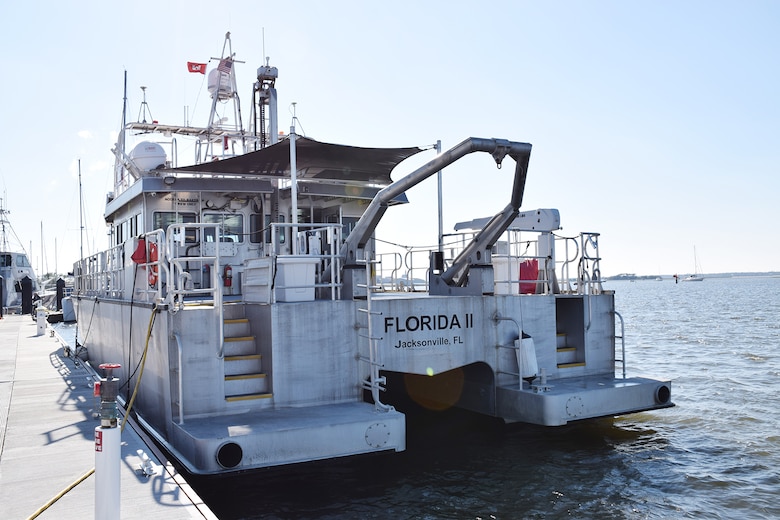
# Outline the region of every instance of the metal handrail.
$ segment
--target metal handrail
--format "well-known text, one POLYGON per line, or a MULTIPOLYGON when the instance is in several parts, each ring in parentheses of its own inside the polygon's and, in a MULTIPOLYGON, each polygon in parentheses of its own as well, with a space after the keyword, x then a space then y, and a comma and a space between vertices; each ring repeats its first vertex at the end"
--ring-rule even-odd
POLYGON ((626 379, 626 363, 625 340, 625 330, 624 321, 622 315, 616 311, 612 311, 619 320, 621 331, 620 335, 615 337, 617 339, 619 338, 621 341, 621 359, 616 359, 615 362, 622 362, 622 375, 623 379, 626 379))
MULTIPOLYGON (((339 256, 339 249, 342 242, 342 225, 334 223, 289 223, 271 223, 270 227, 272 239, 270 257, 275 270, 279 258, 296 258, 319 259, 325 261, 326 271, 322 277, 325 281, 311 285, 278 285, 274 282, 273 289, 293 289, 313 287, 318 288, 329 288, 332 301, 340 298, 343 285, 341 278, 341 270, 342 260, 339 256), (321 251, 319 255, 309 252, 298 254, 280 254, 281 245, 279 242, 280 230, 297 229, 301 233, 312 232, 310 233, 325 232, 328 251, 321 251)), ((297 236, 292 240, 298 240, 297 236)))
MULTIPOLYGON (((514 344, 511 346, 504 345, 500 343, 496 345, 496 357, 495 364, 497 373, 502 373, 514 376, 517 376, 519 388, 522 390, 523 384, 523 380, 521 376, 519 362, 518 365, 518 371, 517 373, 500 369, 500 356, 498 353, 498 349, 503 348, 517 351, 518 349, 514 344)), ((497 326, 500 321, 508 321, 514 323, 518 331, 518 338, 522 338, 523 336, 521 323, 517 319, 507 316, 503 316, 497 312, 491 317, 497 326)))
POLYGON ((178 362, 177 376, 178 378, 178 406, 179 424, 184 424, 184 394, 182 386, 183 382, 182 366, 183 358, 183 348, 181 339, 178 333, 174 332, 173 335, 177 344, 178 362))
MULTIPOLYGON (((385 275, 386 269, 381 269, 377 274, 380 279, 389 278, 389 286, 391 290, 397 290, 400 284, 399 277, 399 273, 403 263, 401 254, 397 252, 391 252, 389 253, 380 253, 376 255, 378 258, 378 265, 381 266, 386 263, 386 258, 392 258, 392 268, 389 269, 389 274, 385 275)), ((380 289, 385 290, 389 289, 383 281, 379 281, 380 289)))
POLYGON ((169 269, 165 262, 167 253, 165 231, 161 229, 158 229, 144 234, 146 251, 145 255, 147 260, 150 260, 150 248, 152 243, 157 244, 158 250, 158 259, 144 263, 147 269, 157 269, 157 281, 156 286, 152 292, 154 295, 154 300, 158 302, 164 300, 162 287, 164 279, 169 284, 171 278, 169 269))
POLYGON ((210 294, 217 322, 217 334, 218 342, 217 357, 221 360, 224 356, 224 314, 222 292, 219 282, 220 260, 220 237, 222 236, 221 225, 214 223, 179 223, 168 226, 167 238, 166 257, 169 267, 169 286, 166 300, 170 304, 172 313, 177 311, 177 301, 183 302, 183 298, 190 295, 210 294), (215 256, 181 257, 174 255, 176 244, 182 245, 186 242, 186 230, 201 230, 201 248, 206 242, 202 240, 206 229, 214 229, 215 237, 215 256), (182 262, 213 262, 213 267, 210 271, 210 287, 206 289, 187 289, 186 282, 189 273, 185 273, 182 262), (177 300, 180 296, 182 300, 177 300))

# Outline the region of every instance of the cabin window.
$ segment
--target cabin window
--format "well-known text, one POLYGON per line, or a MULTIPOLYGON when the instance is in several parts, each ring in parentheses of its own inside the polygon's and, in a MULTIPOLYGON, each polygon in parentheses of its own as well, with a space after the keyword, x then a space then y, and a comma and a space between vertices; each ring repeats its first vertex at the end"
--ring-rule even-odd
POLYGON ((7 254, 2 254, 4 255, 0 255, 0 267, 12 267, 12 260, 11 255, 7 254))
MULTIPOLYGON (((286 240, 285 241, 286 233, 286 228, 284 227, 279 227, 278 230, 278 238, 279 244, 284 244, 286 240)), ((285 219, 284 215, 279 214, 278 217, 278 222, 280 223, 284 223, 285 219)))
MULTIPOLYGON (((243 242, 243 214, 238 214, 216 213, 203 214, 203 222, 211 224, 220 224, 222 227, 222 235, 219 241, 228 242, 243 242)), ((207 242, 215 242, 214 229, 204 229, 204 240, 207 242)))
POLYGON ((129 236, 133 237, 138 235, 139 231, 138 224, 139 215, 134 215, 129 221, 130 227, 129 236))
POLYGON ((352 217, 342 217, 342 239, 346 239, 353 230, 357 224, 360 218, 352 217))
POLYGON ((263 214, 254 213, 250 215, 250 242, 255 243, 271 243, 271 232, 270 228, 271 220, 271 215, 269 214, 261 215, 263 214))
POLYGON ((16 266, 19 267, 31 267, 29 262, 26 256, 24 255, 18 255, 16 258, 16 266))
MULTIPOLYGON (((167 231, 168 226, 178 223, 194 223, 197 221, 197 217, 195 213, 169 212, 153 212, 153 221, 154 229, 162 229, 167 231)), ((193 229, 186 232, 185 243, 195 243, 197 239, 196 230, 193 229)))

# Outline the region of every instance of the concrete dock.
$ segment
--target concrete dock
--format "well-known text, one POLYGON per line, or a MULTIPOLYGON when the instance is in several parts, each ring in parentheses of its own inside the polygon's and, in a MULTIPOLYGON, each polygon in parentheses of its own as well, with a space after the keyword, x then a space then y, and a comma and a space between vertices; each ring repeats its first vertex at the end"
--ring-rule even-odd
MULTIPOLYGON (((63 346, 48 328, 40 336, 36 322, 28 315, 5 315, 0 321, 0 516, 4 519, 76 519, 93 518, 95 513, 95 473, 88 476, 46 509, 40 510, 63 491, 89 473, 95 466, 95 428, 100 423, 92 414, 99 411, 99 399, 93 396, 93 373, 84 364, 64 355, 63 346)), ((121 462, 121 505, 114 519, 213 519, 217 518, 150 442, 145 444, 143 432, 129 422, 122 433, 121 462), (141 470, 143 454, 152 461, 155 472, 147 477, 141 470)))

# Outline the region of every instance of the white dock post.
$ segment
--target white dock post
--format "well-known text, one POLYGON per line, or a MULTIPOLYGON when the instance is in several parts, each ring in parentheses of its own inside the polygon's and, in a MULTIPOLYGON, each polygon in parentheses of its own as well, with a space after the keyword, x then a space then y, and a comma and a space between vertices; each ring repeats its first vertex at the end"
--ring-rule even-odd
POLYGON ((46 324, 46 313, 45 309, 41 306, 37 308, 36 314, 37 332, 37 336, 41 336, 45 334, 46 324))
POLYGON ((95 428, 95 520, 120 519, 120 471, 121 449, 121 430, 118 426, 116 398, 118 387, 118 378, 113 377, 112 371, 116 368, 120 368, 120 364, 101 364, 100 368, 105 370, 106 377, 96 384, 95 393, 100 395, 101 401, 101 425, 95 428))

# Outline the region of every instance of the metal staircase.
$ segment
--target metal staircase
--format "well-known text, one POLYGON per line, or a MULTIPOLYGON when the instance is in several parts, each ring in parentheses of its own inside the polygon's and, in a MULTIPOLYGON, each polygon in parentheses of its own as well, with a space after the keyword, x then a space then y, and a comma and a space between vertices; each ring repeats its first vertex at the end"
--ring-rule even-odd
POLYGON ((258 351, 256 337, 252 335, 250 322, 244 315, 244 306, 240 304, 224 304, 224 377, 225 399, 230 402, 272 398, 272 394, 269 390, 267 375, 263 370, 262 363, 262 356, 258 351))
POLYGON ((558 332, 556 336, 556 355, 557 367, 560 369, 580 367, 585 366, 585 362, 579 359, 576 347, 568 345, 567 339, 568 335, 565 333, 558 332))

